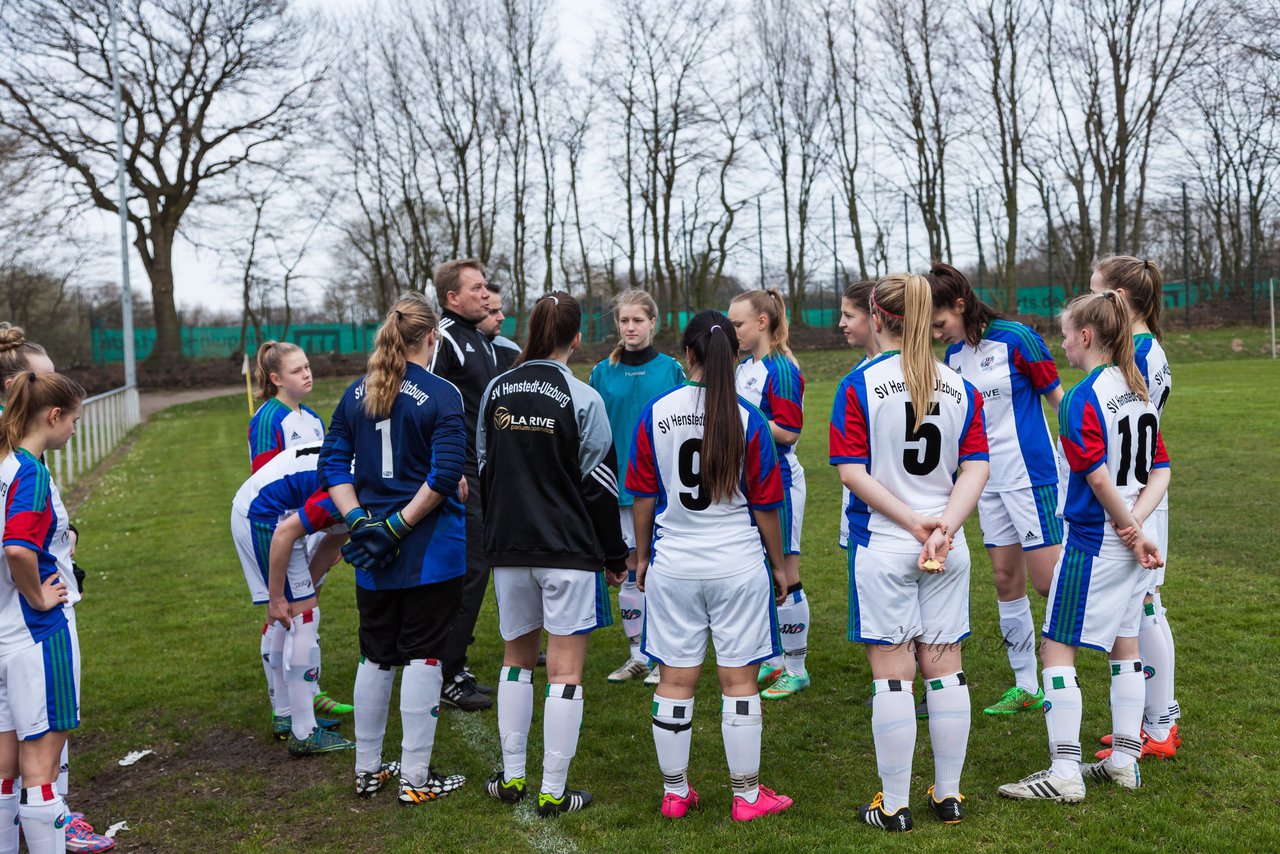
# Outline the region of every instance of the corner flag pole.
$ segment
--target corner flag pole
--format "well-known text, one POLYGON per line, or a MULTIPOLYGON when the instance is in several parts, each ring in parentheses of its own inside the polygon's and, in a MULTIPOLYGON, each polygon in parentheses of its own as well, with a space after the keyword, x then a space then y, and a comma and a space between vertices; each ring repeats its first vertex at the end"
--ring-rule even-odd
POLYGON ((252 383, 252 373, 249 360, 246 352, 243 359, 242 370, 245 380, 248 410, 250 416, 254 415, 254 409, 252 383))

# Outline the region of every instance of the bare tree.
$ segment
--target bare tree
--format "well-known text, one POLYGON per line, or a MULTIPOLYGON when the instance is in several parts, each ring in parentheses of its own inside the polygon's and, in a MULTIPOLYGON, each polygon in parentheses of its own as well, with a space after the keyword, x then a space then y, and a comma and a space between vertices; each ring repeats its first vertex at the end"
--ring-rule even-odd
POLYGON ((893 131, 889 146, 903 162, 911 192, 925 226, 930 257, 952 261, 952 241, 948 216, 947 171, 949 149, 960 133, 958 118, 968 101, 955 59, 958 53, 952 30, 954 14, 950 0, 912 0, 908 3, 880 0, 876 8, 878 27, 887 52, 883 65, 883 90, 878 112, 893 131))
POLYGON ((863 27, 853 6, 841 3, 827 2, 818 9, 823 25, 825 50, 830 96, 828 100, 827 119, 830 129, 834 167, 841 191, 841 199, 854 244, 859 278, 865 280, 868 276, 867 256, 860 209, 865 168, 862 162, 863 133, 859 119, 865 119, 864 92, 868 82, 864 62, 863 27))
MULTIPOLYGON (((121 7, 120 35, 127 177, 130 188, 128 217, 134 229, 133 242, 151 282, 157 337, 150 359, 160 365, 182 358, 174 294, 173 247, 184 216, 204 190, 253 160, 272 156, 274 145, 289 137, 305 119, 318 76, 307 69, 306 31, 286 0, 136 0, 121 7)), ((79 200, 110 212, 118 212, 112 181, 116 174, 107 5, 76 0, 11 0, 0 14, 0 86, 11 106, 0 114, 0 123, 38 147, 49 166, 71 174, 79 200)))
POLYGON ((809 213, 814 185, 826 162, 826 128, 824 124, 828 95, 828 71, 811 33, 816 29, 808 10, 793 0, 757 0, 753 8, 753 23, 760 64, 760 130, 758 136, 781 190, 787 288, 792 315, 803 324, 810 230, 809 213))

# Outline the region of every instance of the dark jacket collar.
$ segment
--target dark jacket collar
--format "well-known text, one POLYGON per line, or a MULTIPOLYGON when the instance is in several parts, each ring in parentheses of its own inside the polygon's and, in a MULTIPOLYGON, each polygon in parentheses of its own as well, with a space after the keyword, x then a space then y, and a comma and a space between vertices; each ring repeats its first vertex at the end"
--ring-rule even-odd
POLYGON ((645 364, 657 357, 658 353, 651 344, 644 349, 635 351, 629 351, 624 348, 619 357, 619 363, 630 366, 636 366, 645 364))

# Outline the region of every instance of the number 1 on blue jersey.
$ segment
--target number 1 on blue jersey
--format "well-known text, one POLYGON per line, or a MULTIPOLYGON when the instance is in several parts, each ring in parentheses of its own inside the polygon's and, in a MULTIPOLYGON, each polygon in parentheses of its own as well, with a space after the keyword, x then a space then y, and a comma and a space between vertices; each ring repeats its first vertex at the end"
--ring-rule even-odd
POLYGON ((385 479, 394 478, 390 418, 376 422, 375 427, 381 438, 381 476, 385 479))

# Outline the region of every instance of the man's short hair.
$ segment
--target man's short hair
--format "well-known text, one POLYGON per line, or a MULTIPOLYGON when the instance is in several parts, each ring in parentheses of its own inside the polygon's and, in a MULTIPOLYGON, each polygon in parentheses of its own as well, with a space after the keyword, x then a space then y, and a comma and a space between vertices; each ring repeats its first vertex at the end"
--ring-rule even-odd
POLYGON ((433 279, 439 304, 442 310, 447 307, 446 296, 450 293, 456 293, 460 288, 460 280, 461 272, 466 269, 476 270, 484 276, 485 266, 480 260, 472 258, 456 259, 444 262, 433 269, 433 279))

